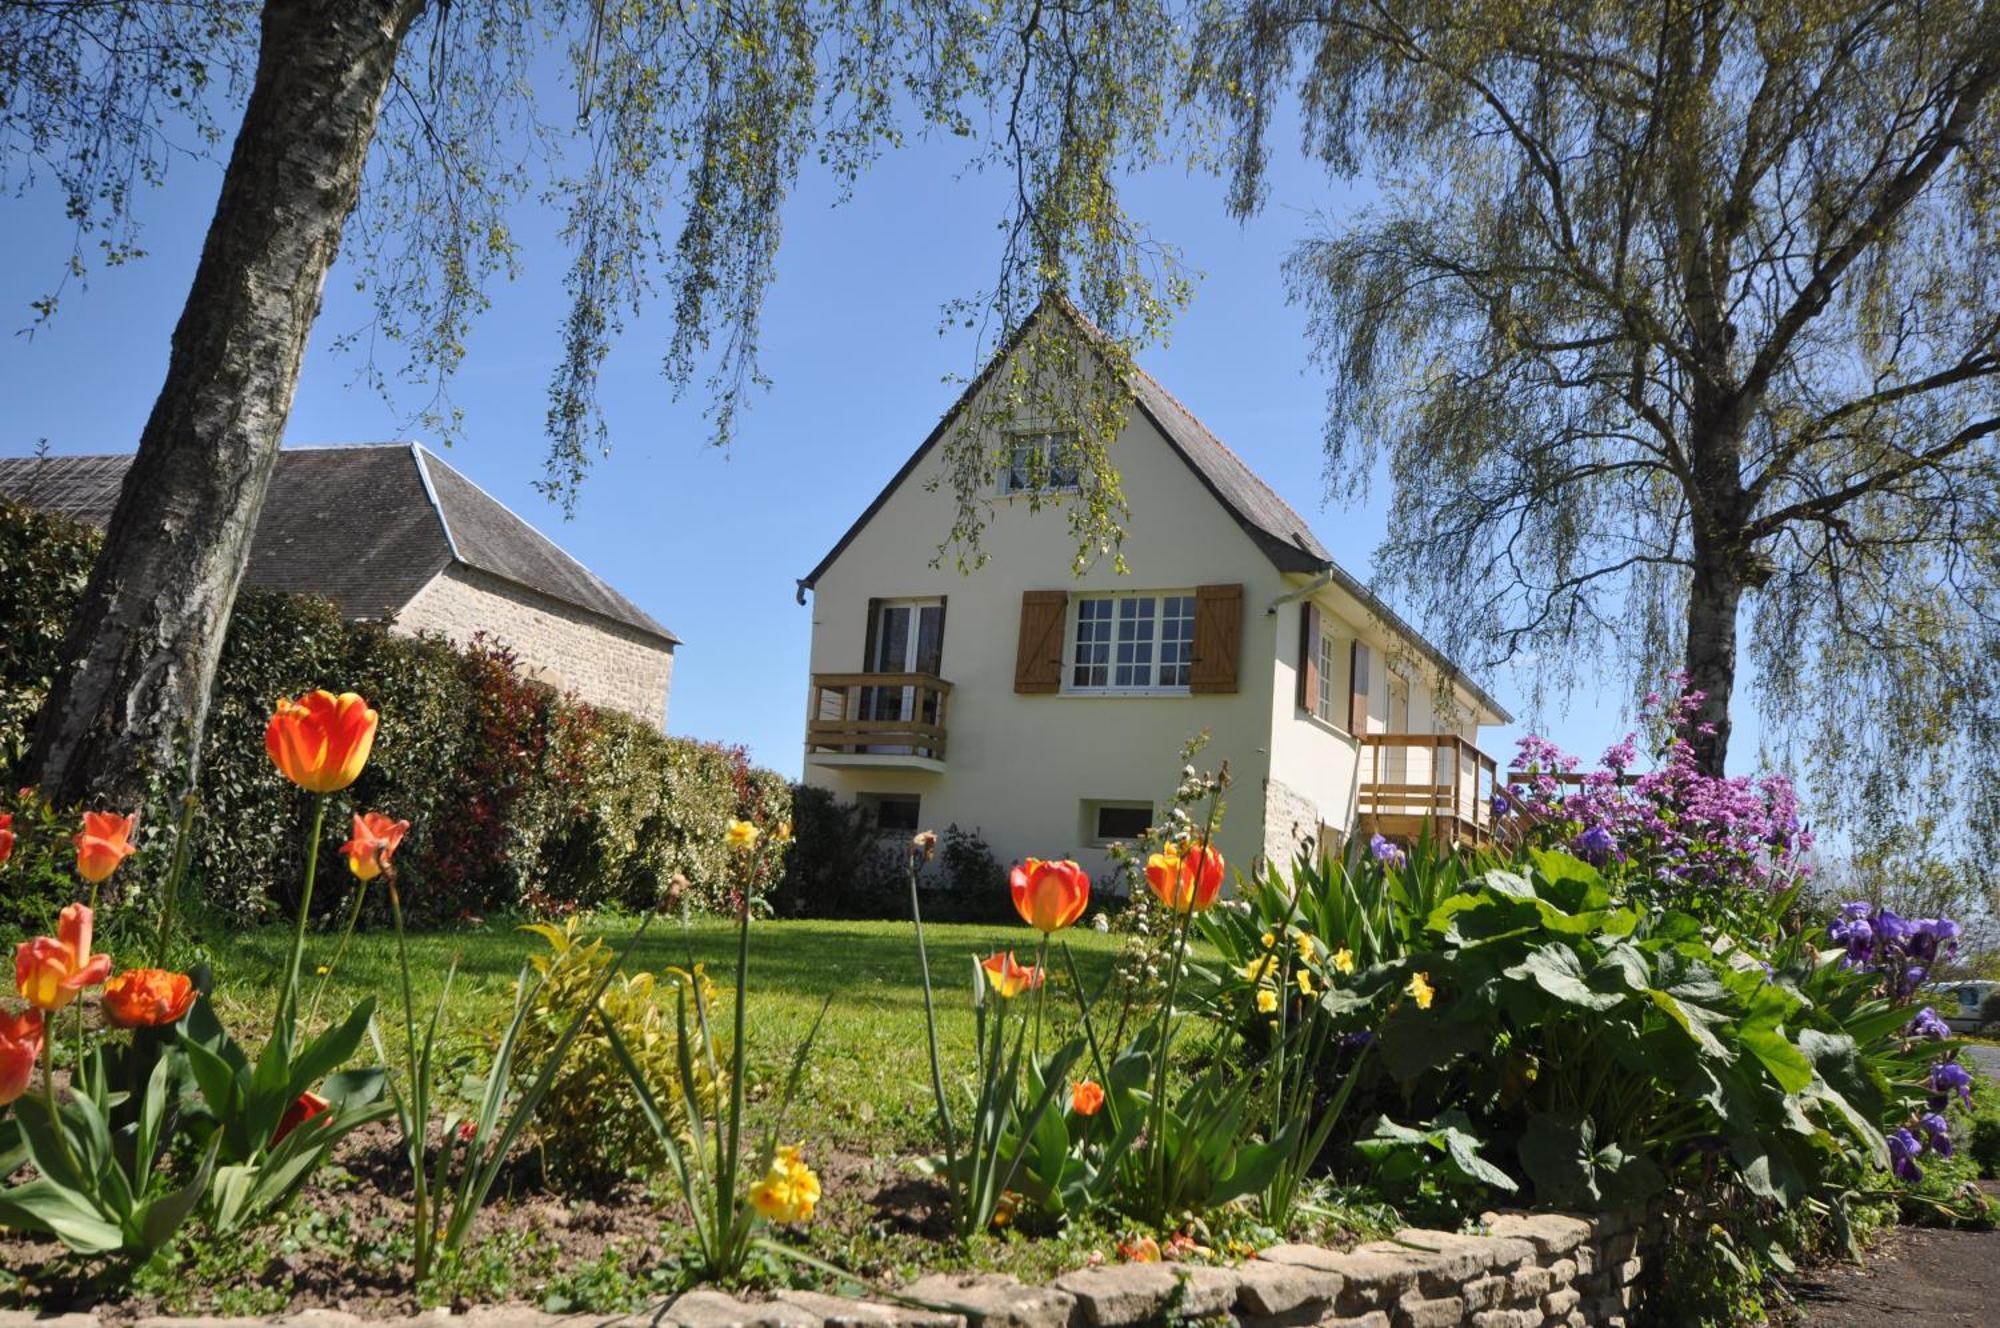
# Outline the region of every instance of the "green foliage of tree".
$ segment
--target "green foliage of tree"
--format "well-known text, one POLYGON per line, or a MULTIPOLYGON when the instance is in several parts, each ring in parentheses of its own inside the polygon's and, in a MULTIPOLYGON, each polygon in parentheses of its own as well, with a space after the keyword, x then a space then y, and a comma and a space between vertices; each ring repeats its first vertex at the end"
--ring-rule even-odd
POLYGON ((1704 766, 1719 773, 1727 751, 1740 605, 1749 610, 1748 660, 1780 737, 1811 742, 1821 801, 1864 830, 1863 811, 1899 805, 1961 777, 1966 811, 1994 820, 1994 471, 2000 428, 2000 8, 1986 0, 1667 0, 1654 4, 1382 0, 1214 0, 1196 37, 1191 91, 1234 124, 1232 205, 1245 213, 1261 204, 1274 114, 1289 93, 1303 104, 1305 149, 1342 177, 1377 176, 1380 200, 1348 225, 1327 225, 1293 252, 1288 272, 1332 381, 1325 449, 1336 487, 1362 492, 1386 461, 1392 514, 1377 566, 1453 650, 1489 664, 1532 656, 1545 688, 1560 692, 1590 660, 1642 679, 1678 655, 1707 700, 1704 766))
MULTIPOLYGON (((672 311, 662 364, 670 386, 705 392, 715 441, 726 444, 759 373, 760 313, 774 270, 785 199, 809 161, 851 187, 879 153, 914 135, 963 139, 968 167, 1010 179, 991 284, 951 306, 948 316, 995 331, 1018 327, 1047 289, 1067 290, 1110 339, 1094 353, 1118 361, 1186 295, 1177 258, 1124 211, 1121 178, 1166 156, 1186 50, 1167 0, 1070 5, 1037 0, 542 0, 311 0, 132 6, 58 2, 0 8, 0 177, 52 184, 76 223, 78 242, 63 279, 84 273, 92 237, 108 262, 137 255, 140 197, 177 151, 217 144, 242 108, 217 210, 175 339, 166 383, 145 432, 37 736, 32 763, 58 797, 130 804, 199 747, 206 694, 327 271, 344 243, 374 312, 366 327, 339 330, 372 383, 418 401, 417 426, 448 431, 458 423, 448 390, 493 282, 532 258, 512 228, 520 206, 541 205, 561 216, 568 304, 556 321, 544 489, 566 505, 608 439, 596 392, 600 369, 629 320, 650 300, 672 311)), ((1123 376, 1074 374, 1075 338, 1037 337, 1047 354, 1009 392, 1068 440, 1089 479, 1068 505, 1081 559, 1115 551, 1123 503, 1104 451, 1122 414, 1123 376)), ((955 442, 953 484, 966 493, 992 476, 998 448, 968 432, 955 442)), ((977 560, 977 521, 952 533, 977 560)))

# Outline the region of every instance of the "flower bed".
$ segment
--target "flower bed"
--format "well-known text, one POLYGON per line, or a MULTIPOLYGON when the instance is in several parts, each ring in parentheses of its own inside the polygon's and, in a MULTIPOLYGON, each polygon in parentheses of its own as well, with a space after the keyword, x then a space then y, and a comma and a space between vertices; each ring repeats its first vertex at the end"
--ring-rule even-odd
MULTIPOLYGON (((903 849, 929 1113, 906 1123, 914 1151, 845 1158, 799 1112, 800 1088, 823 1067, 817 1039, 842 985, 795 1027, 753 1029, 754 975, 781 962, 827 962, 772 948, 754 903, 789 827, 737 817, 718 829, 734 961, 641 972, 630 962, 654 918, 613 942, 539 925, 502 1018, 463 1029, 457 958, 420 981, 403 921, 412 886, 397 869, 409 822, 348 801, 375 759, 380 717, 359 695, 314 692, 280 702, 264 723, 264 757, 302 803, 302 873, 266 1036, 252 1038, 225 975, 174 962, 177 872, 162 880, 148 963, 121 969, 94 947, 99 890, 131 867, 138 828, 130 817, 92 812, 74 837, 74 873, 91 895, 15 952, 21 1012, 0 1015, 0 1224, 33 1248, 8 1262, 84 1304, 171 1294, 179 1259, 208 1260, 236 1290, 269 1274, 227 1265, 276 1231, 300 1246, 285 1294, 396 1308, 520 1295, 520 1260, 551 1259, 542 1299, 597 1308, 670 1297, 691 1325, 765 1316, 806 1328, 800 1296, 858 1282, 923 1308, 1024 1328, 1103 1328, 1173 1317, 1497 1325, 1609 1321, 1624 1312, 1639 1270, 1624 1209, 1654 1205, 1671 1248, 1655 1282, 1675 1293, 1721 1291, 1678 1321, 1724 1323, 1761 1279, 1950 1157, 1966 1075, 1936 1019, 1912 1004, 1913 971, 1949 955, 1953 925, 1854 908, 1821 920, 1774 870, 1795 841, 1693 834, 1719 793, 1680 776, 1635 793, 1670 836, 1589 841, 1576 807, 1545 801, 1492 853, 1380 842, 1235 885, 1214 846, 1229 774, 1186 768, 1172 814, 1141 852, 1130 952, 1107 978, 1087 983, 1069 941, 1093 889, 1077 863, 1028 859, 1010 872, 1006 897, 1026 930, 982 956, 933 960, 918 881, 938 836, 919 833, 903 849), (349 1009, 340 973, 371 895, 393 920, 394 966, 349 1009), (1385 1200, 1435 1225, 1337 1255, 1306 1240, 1385 1200), (820 1236, 830 1195, 904 1185, 830 1246, 820 1236), (328 936, 313 938, 320 865, 332 844, 351 897, 328 936), (930 1267, 898 1268, 878 1241, 894 1225, 944 1244, 930 1267), (937 1265, 1059 1272, 1052 1285, 968 1279, 937 1265), (1593 1216, 1476 1218, 1496 1198, 1593 1216), (754 1312, 702 1286, 756 1289, 754 1312), (617 1196, 576 1228, 579 1196, 617 1196)), ((1619 817, 1615 780, 1586 806, 1619 817)))

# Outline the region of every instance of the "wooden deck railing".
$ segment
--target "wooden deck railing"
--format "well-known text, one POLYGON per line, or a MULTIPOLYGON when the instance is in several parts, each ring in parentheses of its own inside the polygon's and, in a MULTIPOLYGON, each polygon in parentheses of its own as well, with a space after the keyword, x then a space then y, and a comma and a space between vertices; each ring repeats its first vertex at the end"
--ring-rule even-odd
POLYGON ((1359 830, 1399 838, 1415 837, 1427 820, 1434 823, 1437 832, 1473 843, 1490 841, 1493 833, 1492 795, 1498 783, 1498 762, 1465 739, 1453 734, 1371 734, 1360 737, 1362 763, 1356 796, 1359 830))
POLYGON ((812 675, 806 738, 807 754, 903 756, 942 762, 945 756, 947 708, 951 684, 934 675, 921 673, 861 673, 812 675))

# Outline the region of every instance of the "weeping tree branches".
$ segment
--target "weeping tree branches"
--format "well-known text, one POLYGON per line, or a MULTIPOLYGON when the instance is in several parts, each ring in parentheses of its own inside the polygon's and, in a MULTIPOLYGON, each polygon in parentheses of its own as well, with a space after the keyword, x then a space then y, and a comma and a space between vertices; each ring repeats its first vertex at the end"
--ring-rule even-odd
POLYGON ((1454 646, 1497 660, 1532 654, 1551 689, 1572 683, 1577 661, 1612 662, 1633 677, 1677 658, 1709 698, 1707 765, 1720 770, 1727 752, 1739 605, 1754 623, 1748 657, 1783 737, 1812 741, 1831 783, 1857 762, 1880 762, 1867 796, 1904 795, 1945 771, 1992 760, 1966 739, 1989 723, 1996 441, 2000 436, 2000 7, 1981 0, 1918 4, 1887 0, 1446 5, 1420 0, 1221 0, 1200 31, 1190 89, 1234 123, 1232 202, 1244 212, 1259 205, 1273 101, 1294 90, 1306 108, 1305 148, 1345 176, 1372 171, 1385 181, 1380 204, 1348 225, 1325 224, 1294 253, 1288 271, 1332 380, 1326 446, 1336 484, 1362 484, 1380 456, 1395 487, 1381 567, 1454 646))
MULTIPOLYGON (((1123 211, 1120 174, 1163 158, 1175 119, 1165 100, 1185 70, 1173 15, 1155 0, 382 0, 186 0, 160 7, 40 0, 0 10, 0 168, 16 182, 52 175, 82 233, 115 235, 110 258, 135 252, 138 182, 155 178, 182 133, 198 146, 219 141, 248 89, 218 208, 168 372, 66 652, 70 667, 46 707, 30 764, 53 797, 137 801, 199 738, 210 679, 326 275, 343 240, 372 302, 372 319, 336 334, 358 353, 362 378, 403 398, 415 387, 423 426, 449 431, 458 420, 448 389, 493 282, 532 260, 512 230, 519 207, 541 205, 559 215, 569 260, 550 376, 546 491, 567 505, 608 439, 597 396, 598 373, 631 316, 650 301, 672 310, 661 366, 670 388, 704 393, 716 443, 727 444, 756 385, 762 302, 774 274, 785 200, 809 161, 853 187, 876 155, 914 133, 963 137, 970 169, 1004 171, 1013 183, 991 287, 955 306, 954 315, 1009 328, 1049 289, 1069 291, 1110 338, 1099 352, 1115 361, 1162 325, 1186 291, 1175 257, 1123 211)), ((1081 559, 1115 550, 1123 503, 1105 450, 1122 409, 1122 374, 1073 374, 1075 351, 1045 337, 1013 403, 1044 418, 1087 479, 1068 507, 1081 559)), ((999 459, 989 437, 955 439, 952 472, 966 514, 999 459)), ((953 532, 962 558, 978 560, 979 521, 953 532)))

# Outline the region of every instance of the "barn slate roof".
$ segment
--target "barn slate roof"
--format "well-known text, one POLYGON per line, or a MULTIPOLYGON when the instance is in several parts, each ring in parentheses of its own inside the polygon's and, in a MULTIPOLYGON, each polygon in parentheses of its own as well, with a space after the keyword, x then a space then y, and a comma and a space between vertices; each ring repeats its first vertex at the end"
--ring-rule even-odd
MULTIPOLYGON (((475 568, 673 645, 679 639, 528 523, 419 443, 401 442, 284 449, 280 454, 253 543, 244 583, 253 588, 323 595, 351 619, 380 620, 394 617, 437 574, 456 564, 475 568)), ((108 523, 132 456, 122 454, 0 458, 0 496, 102 527, 108 523)))
MULTIPOLYGON (((1382 623, 1401 635, 1503 722, 1511 722, 1511 713, 1361 581, 1338 565, 1304 518, 1157 380, 1134 364, 1129 382, 1136 406, 1263 553, 1280 571, 1327 578, 1361 602, 1382 623)), ((1103 342, 1106 335, 1065 297, 1053 293, 1045 297, 947 411, 930 434, 818 565, 799 583, 801 600, 905 479, 911 475, 996 368, 1008 358, 1038 318, 1064 316, 1090 337, 1103 342)))

